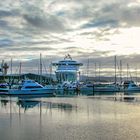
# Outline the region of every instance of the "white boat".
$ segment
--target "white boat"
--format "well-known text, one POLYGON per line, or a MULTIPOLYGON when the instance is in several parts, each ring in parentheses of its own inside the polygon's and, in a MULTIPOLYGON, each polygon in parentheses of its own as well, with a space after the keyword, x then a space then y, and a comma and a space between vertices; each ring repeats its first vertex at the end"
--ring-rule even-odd
POLYGON ((135 91, 139 92, 140 92, 140 86, 138 85, 133 81, 131 81, 127 80, 127 81, 122 82, 121 86, 119 87, 121 87, 121 91, 124 92, 134 92, 132 91, 137 92, 135 91))
POLYGON ((45 86, 45 87, 38 83, 33 80, 25 80, 21 82, 17 88, 13 89, 9 89, 7 94, 12 95, 33 95, 31 94, 35 95, 40 94, 55 95, 54 94, 55 89, 51 87, 47 86, 45 86))
POLYGON ((113 84, 87 84, 83 85, 81 88, 80 86, 80 91, 85 91, 88 90, 86 91, 91 90, 95 92, 118 92, 119 91, 119 87, 117 85, 113 84))
POLYGON ((139 91, 140 93, 140 86, 139 86, 134 83, 129 83, 128 87, 124 89, 126 90, 124 91, 131 91, 129 92, 134 91, 139 91))
POLYGON ((76 82, 70 82, 66 81, 61 84, 56 85, 56 90, 60 90, 69 91, 74 91, 78 89, 78 85, 80 85, 76 82))
POLYGON ((97 92, 118 92, 119 91, 119 87, 115 84, 109 84, 105 85, 95 86, 95 87, 94 91, 97 92))

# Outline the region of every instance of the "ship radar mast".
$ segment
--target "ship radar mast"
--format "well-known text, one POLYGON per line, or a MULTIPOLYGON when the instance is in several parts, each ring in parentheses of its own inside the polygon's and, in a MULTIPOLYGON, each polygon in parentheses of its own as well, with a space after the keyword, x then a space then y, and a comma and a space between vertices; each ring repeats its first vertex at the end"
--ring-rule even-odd
POLYGON ((72 60, 72 56, 71 58, 70 54, 67 54, 64 59, 65 61, 67 59, 72 60))

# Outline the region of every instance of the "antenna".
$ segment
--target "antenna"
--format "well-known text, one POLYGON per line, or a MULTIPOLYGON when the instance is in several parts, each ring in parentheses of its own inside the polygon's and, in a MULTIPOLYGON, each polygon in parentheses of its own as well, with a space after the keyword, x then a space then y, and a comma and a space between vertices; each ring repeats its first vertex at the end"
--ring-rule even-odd
POLYGON ((72 58, 70 54, 67 54, 64 59, 64 60, 68 59, 72 60, 72 58))

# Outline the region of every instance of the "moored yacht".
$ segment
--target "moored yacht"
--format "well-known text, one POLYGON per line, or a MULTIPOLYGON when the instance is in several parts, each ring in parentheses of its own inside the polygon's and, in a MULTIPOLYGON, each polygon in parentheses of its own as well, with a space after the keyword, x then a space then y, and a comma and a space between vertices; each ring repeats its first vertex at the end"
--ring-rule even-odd
POLYGON ((106 84, 101 83, 97 84, 85 84, 80 87, 81 92, 82 91, 91 90, 95 92, 118 92, 119 91, 119 87, 115 84, 106 84))
POLYGON ((120 90, 118 86, 119 85, 113 84, 102 84, 98 85, 95 85, 95 87, 94 91, 99 92, 118 92, 120 90))
POLYGON ((136 92, 140 92, 140 86, 136 85, 138 84, 133 83, 129 83, 128 87, 124 89, 126 91, 131 92, 135 91, 134 92, 138 91, 136 92))
POLYGON ((51 87, 47 86, 45 87, 38 83, 33 80, 23 80, 18 86, 18 87, 13 89, 13 88, 8 90, 8 93, 6 94, 15 95, 32 95, 32 94, 34 95, 39 94, 43 94, 54 95, 54 93, 55 89, 51 87))

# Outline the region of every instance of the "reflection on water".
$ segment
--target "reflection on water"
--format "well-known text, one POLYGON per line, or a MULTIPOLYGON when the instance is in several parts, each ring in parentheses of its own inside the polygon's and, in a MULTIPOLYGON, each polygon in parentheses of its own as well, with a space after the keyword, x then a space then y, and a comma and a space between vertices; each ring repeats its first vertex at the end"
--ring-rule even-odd
POLYGON ((17 103, 18 106, 25 109, 26 110, 30 108, 32 108, 39 104, 39 101, 32 101, 28 100, 30 101, 26 100, 28 101, 24 100, 18 100, 17 103))
POLYGON ((2 140, 23 140, 27 139, 34 140, 88 140, 115 140, 113 139, 120 140, 140 140, 140 134, 139 132, 140 128, 140 93, 132 93, 134 94, 126 93, 98 93, 94 94, 84 93, 67 92, 63 93, 57 93, 57 97, 35 96, 13 96, 0 96, 0 134, 2 140))
POLYGON ((60 103, 46 102, 37 101, 31 100, 19 100, 18 102, 17 100, 17 105, 20 106, 20 107, 25 109, 26 110, 37 106, 46 107, 47 109, 58 108, 56 109, 60 109, 63 110, 61 109, 66 110, 71 110, 77 107, 75 106, 70 105, 72 104, 66 103, 60 103))

